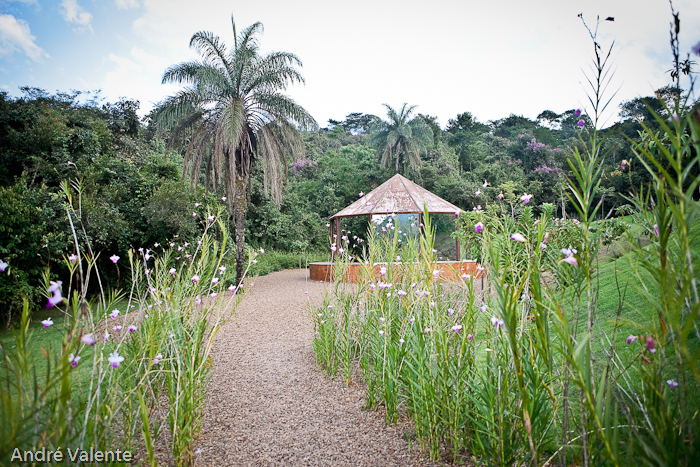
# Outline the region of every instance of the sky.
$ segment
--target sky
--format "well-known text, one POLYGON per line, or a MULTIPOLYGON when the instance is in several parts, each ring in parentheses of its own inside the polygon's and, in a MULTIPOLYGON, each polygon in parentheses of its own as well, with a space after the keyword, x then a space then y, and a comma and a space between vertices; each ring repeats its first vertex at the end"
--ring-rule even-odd
MULTIPOLYGON (((614 98, 602 120, 609 125, 617 120, 619 102, 652 94, 654 90, 670 83, 671 51, 669 44, 670 6, 665 0, 490 0, 381 1, 332 2, 317 0, 198 1, 172 0, 0 0, 0 87, 13 96, 21 96, 20 86, 38 87, 50 91, 98 91, 110 103, 122 97, 139 100, 143 116, 159 101, 177 90, 177 85, 161 85, 163 73, 169 66, 199 57, 189 46, 190 36, 199 31, 212 31, 226 44, 233 45, 232 15, 239 31, 259 20, 265 27, 260 39, 261 52, 284 51, 296 54, 302 62, 305 84, 292 86, 286 91, 325 128, 329 119, 341 120, 352 111, 387 117, 383 103, 399 109, 404 103, 417 106, 416 112, 437 117, 441 127, 466 110, 482 123, 515 114, 534 119, 545 109, 559 113, 578 107, 590 112, 590 87, 585 79, 593 59, 593 43, 578 14, 595 30, 596 18, 614 17, 614 22, 600 22, 597 39, 606 51, 614 41, 610 71, 614 71, 606 96, 614 98)), ((700 3, 696 0, 675 0, 673 4, 681 19, 680 47, 682 59, 700 39, 700 3)))

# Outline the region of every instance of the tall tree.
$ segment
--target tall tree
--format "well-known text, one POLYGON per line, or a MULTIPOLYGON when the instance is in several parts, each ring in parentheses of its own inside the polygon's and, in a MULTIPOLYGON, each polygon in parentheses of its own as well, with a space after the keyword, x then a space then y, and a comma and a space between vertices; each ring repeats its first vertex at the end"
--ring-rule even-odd
POLYGON ((205 165, 205 182, 207 189, 218 189, 222 183, 233 217, 235 230, 237 282, 242 279, 244 264, 246 201, 246 186, 256 157, 263 161, 265 191, 279 204, 281 200, 282 183, 287 171, 286 155, 290 153, 295 158, 303 155, 303 144, 297 128, 317 129, 318 125, 307 111, 282 92, 292 83, 305 83, 298 69, 303 65, 296 55, 285 52, 274 52, 264 56, 260 55, 257 37, 264 28, 258 21, 237 35, 235 23, 232 18, 234 45, 228 52, 218 37, 209 32, 198 32, 191 37, 190 45, 201 54, 201 59, 173 65, 164 72, 163 83, 176 83, 186 85, 183 89, 165 100, 156 113, 156 123, 162 130, 170 132, 175 139, 187 141, 183 169, 183 178, 189 174, 191 183, 199 182, 201 166, 205 165))
POLYGON ((413 170, 419 171, 421 164, 420 154, 426 150, 432 144, 433 132, 423 119, 417 116, 412 118, 414 109, 418 106, 409 106, 405 102, 399 113, 387 104, 383 104, 387 109, 388 121, 379 121, 372 125, 370 144, 375 146, 380 157, 381 167, 386 168, 394 163, 396 172, 401 173, 408 163, 413 170))

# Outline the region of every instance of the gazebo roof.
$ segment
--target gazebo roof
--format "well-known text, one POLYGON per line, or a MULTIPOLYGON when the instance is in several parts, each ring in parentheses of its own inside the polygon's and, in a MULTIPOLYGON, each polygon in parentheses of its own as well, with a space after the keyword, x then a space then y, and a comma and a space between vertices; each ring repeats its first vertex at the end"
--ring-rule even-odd
POLYGON ((349 217, 367 215, 377 215, 391 213, 401 214, 416 213, 422 213, 425 206, 430 214, 453 214, 462 210, 399 174, 398 173, 380 186, 332 216, 331 219, 342 217, 349 217))

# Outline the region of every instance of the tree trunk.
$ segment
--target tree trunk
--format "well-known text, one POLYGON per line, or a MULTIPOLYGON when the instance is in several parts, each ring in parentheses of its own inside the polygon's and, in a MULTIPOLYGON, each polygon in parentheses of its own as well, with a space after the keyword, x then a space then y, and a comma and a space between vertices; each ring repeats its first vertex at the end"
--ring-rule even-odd
POLYGON ((247 209, 246 189, 247 177, 236 174, 236 179, 234 201, 234 218, 235 234, 236 256, 236 281, 237 287, 241 287, 244 271, 245 273, 245 221, 247 209))

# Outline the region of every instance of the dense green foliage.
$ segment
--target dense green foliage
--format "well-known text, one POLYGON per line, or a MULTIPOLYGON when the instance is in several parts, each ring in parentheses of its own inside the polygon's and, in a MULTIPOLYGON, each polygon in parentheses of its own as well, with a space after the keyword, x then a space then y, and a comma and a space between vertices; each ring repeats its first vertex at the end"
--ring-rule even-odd
MULTIPOLYGON (((201 232, 203 219, 191 217, 195 202, 219 203, 225 193, 222 185, 205 193, 182 182, 183 156, 156 137, 150 118, 138 119, 139 102, 124 100, 104 104, 98 94, 62 93, 51 95, 40 89, 23 88, 24 97, 16 98, 0 93, 0 211, 3 221, 0 227, 0 258, 11 266, 0 277, 0 306, 5 324, 18 311, 22 296, 29 297, 34 308, 39 307, 41 272, 50 260, 74 253, 63 205, 57 198, 62 180, 81 180, 81 214, 86 234, 100 255, 98 261, 109 283, 116 286, 122 273, 107 260, 113 253, 123 257, 129 248, 146 247, 176 237, 192 239, 201 232)), ((500 192, 513 207, 522 192, 532 194, 536 213, 544 202, 555 205, 557 218, 573 214, 564 183, 571 172, 564 159, 579 144, 577 118, 573 109, 560 114, 544 110, 535 121, 515 115, 482 124, 467 111, 450 120, 443 131, 431 116, 417 115, 434 136, 420 155, 420 171, 412 170, 405 175, 466 211, 496 200, 500 192)), ((247 192, 246 240, 252 246, 298 252, 327 249, 326 219, 395 174, 395 165, 384 170, 369 130, 381 127, 381 118, 356 112, 320 131, 303 132, 304 155, 288 163, 288 176, 276 203, 265 188, 263 166, 253 166, 247 192)), ((654 96, 623 103, 622 121, 603 131, 601 188, 597 200, 605 196, 599 218, 628 203, 625 198, 651 179, 636 161, 623 171, 621 160, 634 161, 627 138, 642 142, 638 133, 644 124, 657 133, 660 124, 650 116, 644 101, 659 109, 654 96)), ((367 225, 366 219, 348 219, 343 226, 363 236, 367 225)), ((208 175, 204 165, 197 174, 204 186, 208 175)), ((658 94, 668 99, 670 91, 664 87, 658 94)))

